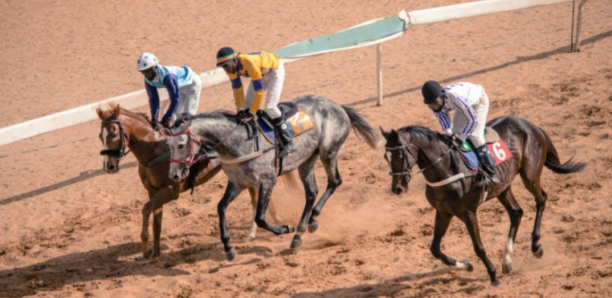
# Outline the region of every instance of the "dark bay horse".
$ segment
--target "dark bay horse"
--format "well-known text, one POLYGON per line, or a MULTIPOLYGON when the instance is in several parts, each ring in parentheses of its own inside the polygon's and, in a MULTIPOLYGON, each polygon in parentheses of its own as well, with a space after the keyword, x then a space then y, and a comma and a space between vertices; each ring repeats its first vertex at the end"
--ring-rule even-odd
POLYGON ((511 191, 511 182, 518 173, 526 188, 534 195, 536 204, 536 213, 531 246, 532 253, 539 258, 543 255, 543 249, 540 243, 540 227, 547 196, 540 183, 540 177, 544 166, 558 174, 566 174, 580 172, 587 163, 568 161, 561 165, 558 154, 551 140, 543 130, 522 118, 509 116, 492 119, 487 126, 493 127, 507 146, 513 157, 495 167, 502 183, 481 187, 475 186, 476 176, 471 175, 456 151, 450 150, 448 138, 427 128, 418 126, 410 126, 388 132, 382 131, 386 141, 386 157, 391 167, 392 183, 392 191, 397 194, 407 191, 412 175, 411 169, 417 164, 427 183, 425 195, 428 201, 436 211, 433 239, 430 249, 432 254, 446 265, 471 271, 473 268, 469 261, 459 262, 443 253, 440 248, 441 241, 446 232, 453 217, 458 217, 466 226, 472 241, 475 252, 487 269, 492 285, 498 285, 495 267, 488 258, 480 237, 477 216, 477 209, 479 205, 496 196, 509 214, 511 224, 507 239, 502 265, 503 273, 512 271, 512 258, 513 246, 523 212, 511 191), (488 187, 488 192, 484 192, 484 187, 488 187))
MULTIPOLYGON (((254 140, 249 140, 250 136, 244 126, 238 124, 235 115, 217 112, 197 115, 190 121, 172 129, 173 137, 169 138, 172 160, 169 176, 175 180, 184 179, 189 172, 186 162, 193 159, 193 153, 198 151, 200 141, 218 151, 222 164, 222 168, 229 180, 226 190, 218 206, 221 237, 227 257, 231 261, 236 255, 236 251, 230 244, 230 236, 227 229, 225 211, 227 207, 241 191, 248 187, 259 189, 259 194, 256 219, 257 225, 277 235, 289 233, 295 230, 291 225, 270 225, 265 219, 266 210, 277 178, 275 166, 275 151, 265 147, 266 143, 262 134, 257 134, 254 140), (255 139, 263 147, 257 150, 255 139)), ((338 169, 338 158, 351 130, 354 129, 372 148, 376 148, 378 143, 378 134, 355 110, 338 104, 328 99, 314 95, 300 96, 293 101, 310 116, 314 127, 293 139, 297 151, 288 155, 284 158, 281 175, 297 169, 305 189, 306 201, 291 247, 295 248, 301 245, 301 235, 305 232, 307 220, 309 232, 315 232, 318 226, 317 217, 328 199, 342 182, 338 169), (315 207, 314 203, 319 191, 315 179, 314 166, 317 159, 322 161, 327 177, 327 188, 315 207)))
MULTIPOLYGON (((170 149, 167 143, 168 136, 161 131, 155 131, 146 116, 123 109, 118 105, 114 105, 108 110, 104 111, 98 108, 97 113, 101 121, 100 138, 104 147, 101 153, 104 157, 103 169, 107 173, 118 173, 120 160, 131 150, 139 164, 138 171, 142 184, 148 192, 149 200, 143 207, 142 212, 143 216, 141 236, 141 243, 142 253, 145 258, 158 257, 160 253, 160 239, 162 223, 163 205, 178 198, 180 193, 189 190, 191 185, 186 178, 179 181, 168 178, 170 149), (153 223, 153 248, 149 249, 148 241, 149 235, 148 225, 151 212, 155 212, 153 223)), ((203 184, 220 172, 221 166, 219 159, 203 159, 199 162, 198 170, 193 182, 193 186, 203 184)), ((256 189, 250 188, 251 202, 255 213, 256 201, 256 189)), ((256 226, 253 220, 249 234, 249 239, 255 238, 256 226)), ((271 207, 271 213, 275 218, 275 211, 271 207)))

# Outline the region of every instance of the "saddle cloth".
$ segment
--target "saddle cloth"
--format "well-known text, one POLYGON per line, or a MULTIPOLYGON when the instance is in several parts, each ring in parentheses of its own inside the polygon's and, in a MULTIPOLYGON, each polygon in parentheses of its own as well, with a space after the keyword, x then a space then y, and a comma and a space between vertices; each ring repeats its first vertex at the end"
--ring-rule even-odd
MULTIPOLYGON (((294 103, 290 102, 285 102, 278 105, 279 108, 286 119, 286 124, 290 133, 293 138, 313 128, 314 126, 311 118, 307 113, 294 103)), ((262 133, 267 141, 271 144, 275 144, 276 140, 276 135, 275 130, 268 117, 265 113, 262 112, 257 114, 259 116, 256 122, 258 128, 262 133)))
MULTIPOLYGON (((485 140, 489 150, 492 154, 495 160, 495 166, 496 166, 509 159, 513 156, 508 149, 504 141, 502 140, 494 129, 490 127, 485 127, 485 140)), ((466 166, 472 170, 477 170, 479 167, 479 162, 475 151, 472 147, 470 142, 464 141, 458 151, 460 155, 466 166)))

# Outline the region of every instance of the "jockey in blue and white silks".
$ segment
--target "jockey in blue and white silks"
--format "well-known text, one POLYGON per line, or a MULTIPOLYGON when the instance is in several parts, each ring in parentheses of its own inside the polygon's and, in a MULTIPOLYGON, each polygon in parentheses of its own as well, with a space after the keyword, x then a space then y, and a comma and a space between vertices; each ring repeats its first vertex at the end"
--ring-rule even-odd
POLYGON ((498 183, 499 180, 496 175, 494 165, 495 164, 486 144, 484 136, 486 121, 489 109, 489 99, 484 89, 481 85, 465 82, 455 83, 442 88, 438 82, 434 81, 427 81, 422 88, 422 93, 424 98, 424 102, 433 110, 445 133, 450 136, 453 143, 457 146, 468 138, 477 149, 477 153, 483 170, 487 173, 488 177, 491 182, 498 183), (450 115, 451 110, 455 112, 451 122, 450 115))
POLYGON ((443 92, 446 96, 446 101, 440 112, 434 112, 447 136, 455 133, 462 142, 469 137, 472 142, 477 148, 485 143, 484 134, 484 130, 489 108, 489 99, 482 86, 470 83, 464 82, 450 85, 443 88, 443 92), (455 111, 453 121, 450 120, 450 111, 455 111))
POLYGON ((160 122, 168 127, 182 114, 186 113, 192 115, 196 115, 198 107, 201 88, 201 80, 199 75, 186 66, 177 67, 160 65, 154 54, 144 52, 139 58, 137 62, 137 70, 141 72, 145 77, 145 88, 148 94, 152 121, 157 122, 159 117, 160 102, 157 88, 163 88, 167 89, 169 96, 170 104, 166 112, 162 117, 160 122))

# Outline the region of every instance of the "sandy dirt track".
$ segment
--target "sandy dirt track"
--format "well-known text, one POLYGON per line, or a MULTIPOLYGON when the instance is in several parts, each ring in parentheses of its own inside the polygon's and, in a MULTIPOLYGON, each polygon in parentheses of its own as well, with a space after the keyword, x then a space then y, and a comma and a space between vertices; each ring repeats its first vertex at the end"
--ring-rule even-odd
MULTIPOLYGON (((612 1, 590 0, 585 4, 581 53, 569 53, 572 3, 566 3, 414 27, 403 36, 383 45, 384 106, 376 106, 376 49, 372 47, 329 54, 288 64, 283 102, 304 94, 318 94, 356 109, 372 126, 388 129, 418 124, 439 130, 435 116, 422 104, 420 85, 431 78, 445 83, 468 81, 484 85, 492 102, 490 117, 513 115, 528 119, 549 133, 564 163, 571 157, 589 164, 580 174, 557 175, 545 169, 541 181, 549 196, 542 227, 543 258, 537 260, 530 252, 535 202, 517 177, 512 189, 525 212, 515 246, 513 273, 501 274, 501 260, 510 222, 501 203, 492 200, 478 209, 481 233, 488 255, 497 267, 501 286, 491 288, 486 270, 474 252, 465 227, 455 218, 442 244, 443 251, 460 260, 471 260, 474 272, 452 271, 429 253, 435 213, 424 198, 424 178, 415 176, 407 193, 399 196, 390 193, 390 179, 382 148, 374 151, 352 133, 338 164, 344 182, 328 202, 319 218, 319 231, 302 236, 304 244, 296 251, 288 250, 292 235, 275 236, 261 229, 256 240, 244 242, 252 212, 245 192, 227 209, 230 232, 239 257, 227 262, 220 242, 216 207, 227 180, 222 173, 206 184, 164 206, 161 258, 152 261, 134 262, 140 254, 141 209, 148 197, 138 178, 136 159, 128 155, 117 175, 103 173, 98 120, 0 147, 0 297, 491 297, 612 297, 612 152, 612 1)), ((57 1, 9 0, 0 2, 1 65, 0 128, 144 88, 141 75, 134 70, 137 57, 144 51, 154 52, 164 65, 188 65, 199 73, 214 68, 216 50, 225 45, 242 52, 277 49, 289 43, 342 30, 368 20, 414 10, 469 1, 267 1, 232 3, 225 1, 90 1, 57 1)), ((275 189, 272 200, 280 214, 278 222, 296 224, 304 203, 303 194, 282 182, 275 189)), ((229 83, 202 90, 199 111, 234 108, 229 83)), ((325 174, 319 162, 316 169, 319 189, 325 189, 325 174)))

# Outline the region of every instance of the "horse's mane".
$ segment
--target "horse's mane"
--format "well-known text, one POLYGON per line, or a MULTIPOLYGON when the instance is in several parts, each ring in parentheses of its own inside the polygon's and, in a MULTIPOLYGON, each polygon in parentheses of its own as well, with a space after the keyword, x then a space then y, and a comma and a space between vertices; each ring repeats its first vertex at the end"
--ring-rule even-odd
MULTIPOLYGON (((142 122, 146 124, 148 124, 148 126, 152 127, 152 122, 150 118, 144 113, 138 113, 128 110, 124 108, 120 108, 121 110, 121 115, 123 115, 134 119, 142 122)), ((104 111, 105 117, 110 117, 110 115, 106 113, 111 113, 115 110, 118 105, 119 104, 113 103, 109 104, 110 108, 111 109, 104 111)))
POLYGON ((420 137, 425 137, 428 141, 432 142, 433 141, 443 141, 442 135, 441 134, 430 129, 422 126, 409 126, 401 128, 400 128, 398 132, 402 132, 406 133, 410 135, 411 139, 414 139, 420 137))
POLYGON ((224 118, 225 119, 230 118, 234 118, 236 117, 236 113, 232 111, 224 109, 220 109, 211 112, 198 114, 194 116, 191 117, 191 119, 220 119, 224 118))

